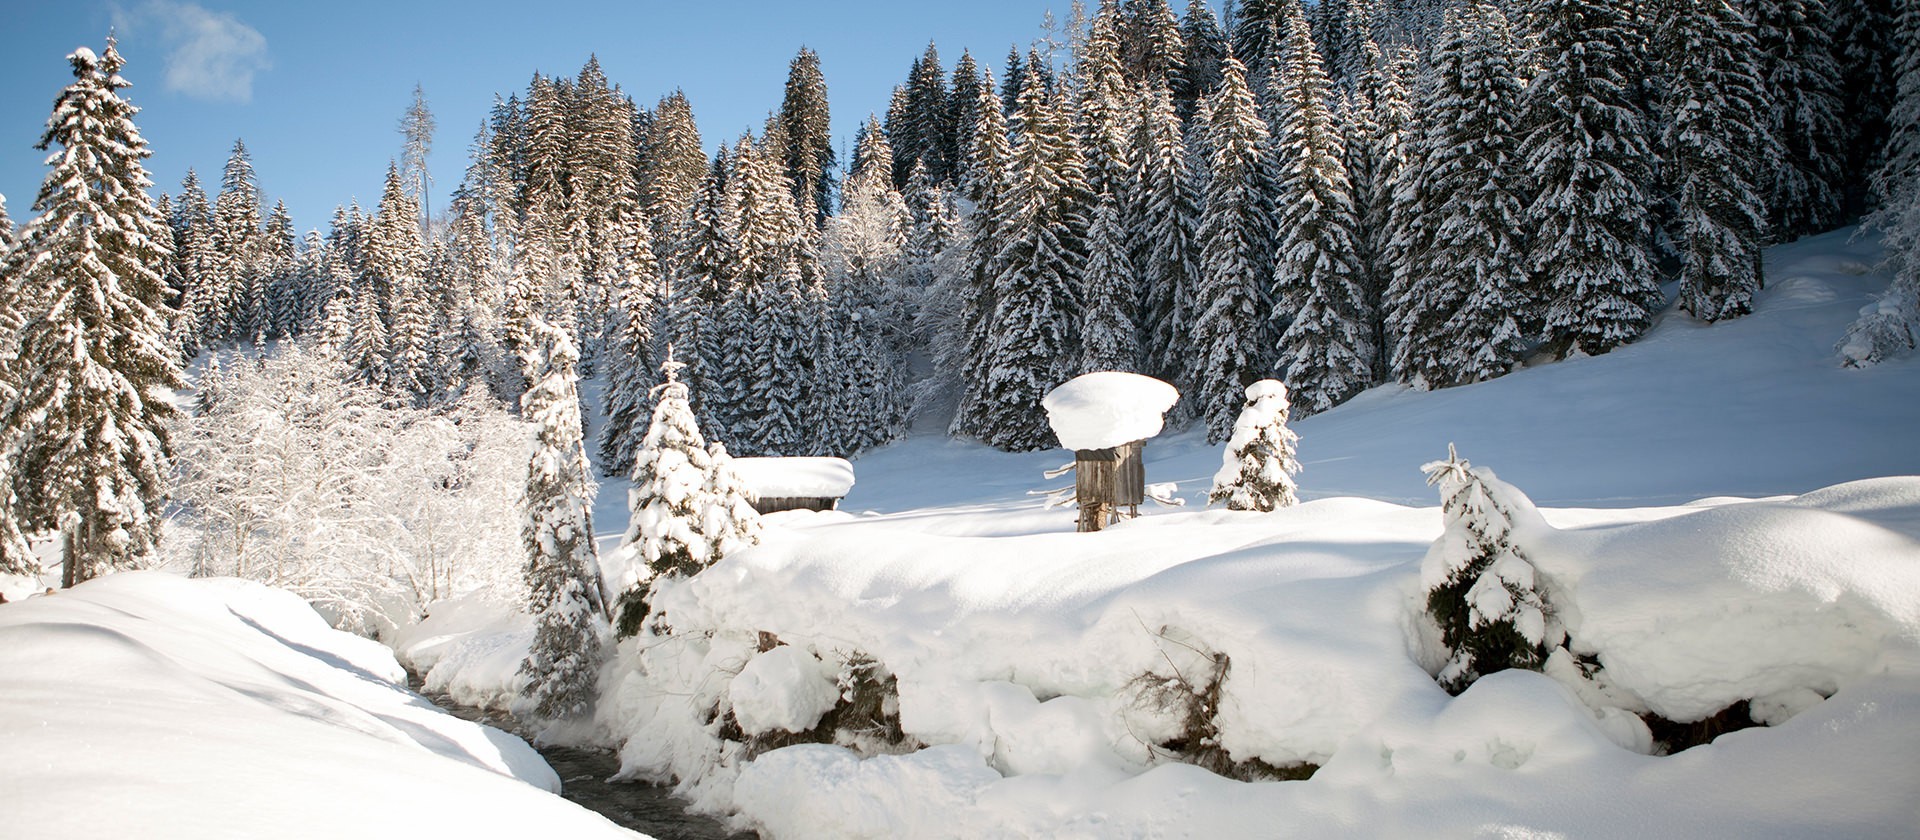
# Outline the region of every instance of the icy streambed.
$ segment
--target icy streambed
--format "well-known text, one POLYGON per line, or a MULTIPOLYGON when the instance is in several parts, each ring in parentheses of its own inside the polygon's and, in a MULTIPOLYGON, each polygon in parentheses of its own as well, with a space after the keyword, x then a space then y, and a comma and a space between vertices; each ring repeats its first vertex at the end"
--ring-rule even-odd
MULTIPOLYGON (((749 834, 732 833, 717 820, 687 811, 687 802, 673 797, 668 787, 643 783, 607 781, 619 771, 619 758, 613 751, 536 745, 536 749, 561 779, 563 798, 602 815, 618 825, 663 840, 730 840, 753 837, 749 834)), ((409 687, 443 710, 459 718, 513 732, 514 720, 498 712, 460 704, 444 693, 427 693, 420 676, 409 674, 409 687)))

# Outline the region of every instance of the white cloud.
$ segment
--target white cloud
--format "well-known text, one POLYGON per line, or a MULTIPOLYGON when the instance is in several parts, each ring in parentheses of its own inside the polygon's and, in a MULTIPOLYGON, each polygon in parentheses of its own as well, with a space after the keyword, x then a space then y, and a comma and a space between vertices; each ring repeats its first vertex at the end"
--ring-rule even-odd
POLYGON ((265 36, 230 13, 212 11, 194 3, 149 0, 131 12, 116 7, 114 14, 116 26, 130 33, 153 28, 166 48, 164 84, 166 90, 201 99, 245 103, 251 101, 254 75, 271 67, 265 36))

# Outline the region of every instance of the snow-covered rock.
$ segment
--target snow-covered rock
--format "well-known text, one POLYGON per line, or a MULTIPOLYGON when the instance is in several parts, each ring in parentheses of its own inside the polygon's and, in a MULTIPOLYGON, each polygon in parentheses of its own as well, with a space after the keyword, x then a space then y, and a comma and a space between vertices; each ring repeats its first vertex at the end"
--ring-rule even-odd
POLYGON ((1134 373, 1107 371, 1085 374, 1056 387, 1043 398, 1042 404, 1047 412, 1050 425, 1064 447, 1073 450, 1105 449, 1156 436, 1162 430, 1165 412, 1177 402, 1180 394, 1174 387, 1160 380, 1134 373))
POLYGON ((804 649, 783 645, 761 653, 750 659, 730 684, 729 694, 735 717, 743 732, 755 735, 777 730, 796 733, 811 730, 839 699, 835 675, 824 662, 804 649))

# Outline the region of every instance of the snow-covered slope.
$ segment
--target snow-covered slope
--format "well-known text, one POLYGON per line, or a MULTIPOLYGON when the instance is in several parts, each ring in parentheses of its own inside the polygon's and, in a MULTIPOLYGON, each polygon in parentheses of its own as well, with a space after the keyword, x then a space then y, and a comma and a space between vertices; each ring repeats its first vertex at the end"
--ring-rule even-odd
POLYGON ((444 714, 404 688, 404 674, 386 647, 330 629, 307 604, 287 593, 229 579, 187 580, 161 571, 116 574, 53 595, 0 606, 0 836, 41 838, 162 837, 200 838, 497 837, 507 836, 638 837, 551 793, 560 782, 539 755, 517 737, 444 714))
MULTIPOLYGON (((1795 494, 1857 478, 1920 473, 1920 376, 1920 360, 1905 357, 1867 370, 1842 369, 1833 349, 1860 308, 1875 299, 1889 281, 1875 266, 1882 250, 1872 241, 1851 242, 1851 227, 1767 250, 1767 284, 1751 316, 1708 326, 1670 309, 1643 339, 1606 355, 1537 365, 1489 382, 1426 393, 1395 385, 1373 388, 1340 407, 1294 423, 1303 471, 1298 477, 1303 498, 1355 495, 1409 504, 1433 503, 1417 467, 1444 454, 1450 442, 1475 463, 1490 465, 1541 504, 1591 506, 1675 504, 1706 497, 1795 494)), ((858 459, 859 484, 843 508, 897 512, 923 507, 1026 504, 1025 490, 1042 485, 1038 473, 1072 458, 1067 452, 1008 455, 961 443, 918 438, 858 459)), ((1175 481, 1191 504, 1202 504, 1221 452, 1190 431, 1158 437, 1147 448, 1148 481, 1175 481)))

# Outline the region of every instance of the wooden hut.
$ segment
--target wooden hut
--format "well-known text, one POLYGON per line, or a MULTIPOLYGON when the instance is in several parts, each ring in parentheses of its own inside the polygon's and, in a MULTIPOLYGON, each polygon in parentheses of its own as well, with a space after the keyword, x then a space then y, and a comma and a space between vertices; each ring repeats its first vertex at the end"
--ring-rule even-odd
POLYGON ((1117 372, 1098 372, 1077 377, 1051 391, 1043 401, 1052 427, 1063 446, 1075 450, 1075 500, 1080 510, 1078 531, 1096 531, 1117 520, 1123 507, 1133 517, 1146 497, 1144 450, 1146 440, 1160 433, 1165 413, 1178 399, 1178 391, 1165 382, 1137 374, 1117 372))
POLYGON ((732 459, 732 464, 740 476, 757 512, 764 514, 792 510, 826 511, 836 509, 839 502, 855 485, 855 474, 851 465, 846 459, 826 457, 743 457, 732 459))

